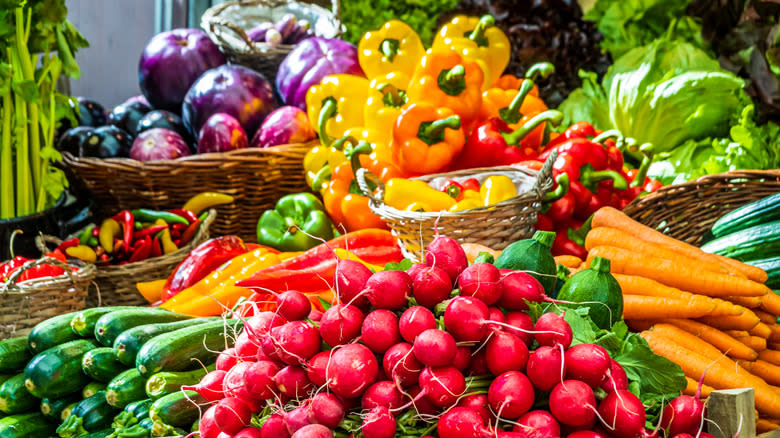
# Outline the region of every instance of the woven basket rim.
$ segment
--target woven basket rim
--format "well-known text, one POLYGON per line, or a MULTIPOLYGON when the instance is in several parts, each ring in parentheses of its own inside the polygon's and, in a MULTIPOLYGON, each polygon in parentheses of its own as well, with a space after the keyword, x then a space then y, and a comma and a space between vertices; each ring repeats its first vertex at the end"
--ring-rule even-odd
MULTIPOLYGON (((16 295, 23 295, 31 292, 35 292, 35 289, 44 288, 51 288, 57 286, 67 287, 69 285, 82 282, 90 281, 96 276, 97 272, 95 265, 88 263, 74 262, 68 264, 80 268, 70 275, 65 274, 55 277, 47 277, 28 280, 23 282, 10 284, 5 291, 0 292, 0 297, 7 295, 11 296, 16 295)), ((0 290, 4 289, 4 283, 0 283, 0 290)))

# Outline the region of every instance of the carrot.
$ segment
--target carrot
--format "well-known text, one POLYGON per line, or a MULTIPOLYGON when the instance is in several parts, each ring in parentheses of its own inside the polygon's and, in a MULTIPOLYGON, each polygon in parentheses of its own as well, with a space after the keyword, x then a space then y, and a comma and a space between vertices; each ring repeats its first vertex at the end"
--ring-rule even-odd
POLYGON ((623 316, 627 319, 649 319, 672 318, 695 318, 709 315, 716 307, 714 303, 704 304, 698 304, 692 301, 679 299, 660 297, 629 295, 623 294, 623 316))
POLYGON ((755 309, 760 307, 762 303, 762 297, 751 297, 731 296, 727 296, 729 297, 724 297, 724 299, 738 305, 751 309, 755 309))
POLYGON ((744 309, 744 314, 737 316, 711 317, 704 317, 699 319, 699 321, 717 328, 727 330, 733 329, 742 330, 749 330, 756 326, 760 321, 754 313, 748 309, 744 309))
POLYGON ((736 340, 744 344, 757 352, 760 352, 767 349, 766 339, 755 336, 734 336, 736 340))
POLYGON ((759 411, 773 417, 780 416, 780 394, 776 393, 765 381, 758 377, 746 372, 740 367, 734 368, 722 365, 718 362, 714 362, 696 352, 689 350, 670 340, 646 331, 640 334, 646 340, 653 351, 657 354, 666 358, 679 365, 687 376, 704 376, 704 383, 714 388, 723 389, 734 389, 748 387, 754 387, 755 403, 759 411))
MULTIPOLYGON (((694 396, 698 391, 698 382, 690 377, 686 376, 686 380, 687 384, 685 389, 682 391, 684 395, 694 396)), ((705 398, 709 397, 710 393, 715 390, 715 389, 707 385, 702 384, 701 393, 701 398, 705 398)))
POLYGON ((765 339, 770 337, 773 332, 769 325, 762 323, 764 322, 759 322, 756 326, 749 330, 748 331, 751 335, 760 337, 765 339))
POLYGON ((770 350, 768 349, 758 353, 758 358, 764 361, 771 363, 775 365, 780 366, 780 351, 776 350, 770 350))
POLYGON ((560 256, 556 256, 555 259, 556 264, 562 265, 568 268, 578 268, 582 264, 582 260, 576 256, 570 255, 562 255, 560 256))
POLYGON ((654 324, 652 332, 656 334, 667 338, 679 344, 684 347, 697 352, 702 355, 712 360, 720 360, 723 356, 722 352, 712 345, 698 337, 674 325, 664 323, 654 324))
POLYGON ((775 430, 780 427, 780 424, 771 421, 763 418, 758 418, 756 421, 756 433, 761 434, 775 430))
POLYGON ((653 296, 686 300, 701 304, 708 303, 715 303, 716 307, 710 316, 738 316, 742 314, 744 310, 738 306, 723 300, 710 298, 703 295, 689 293, 672 287, 666 286, 656 281, 642 277, 619 274, 613 274, 621 287, 622 293, 630 295, 653 296))
POLYGON ((760 321, 771 326, 777 323, 777 316, 773 315, 770 313, 760 309, 750 309, 759 317, 760 321))
POLYGON ((768 349, 776 350, 780 351, 780 343, 768 342, 767 345, 768 349))
POLYGON ((767 294, 762 297, 762 302, 761 309, 762 309, 776 316, 780 316, 780 296, 773 292, 767 292, 767 294))
POLYGON ((672 261, 650 256, 638 256, 630 251, 614 247, 602 246, 593 248, 588 255, 588 263, 590 263, 593 257, 599 256, 610 260, 612 272, 646 277, 683 290, 710 296, 720 297, 733 295, 744 296, 764 296, 769 289, 765 285, 743 278, 725 274, 714 273, 701 268, 682 266, 672 261))
POLYGON ((750 336, 750 335, 747 331, 741 330, 725 330, 725 333, 732 337, 736 339, 750 336))
POLYGON ((647 242, 658 245, 693 259, 705 261, 711 264, 720 264, 729 272, 734 274, 739 273, 743 274, 752 280, 764 283, 768 278, 766 272, 761 269, 740 262, 704 252, 694 246, 665 235, 660 232, 635 221, 619 210, 609 207, 605 207, 598 210, 594 215, 591 224, 593 228, 604 227, 610 227, 615 228, 647 242))
POLYGON ((756 376, 760 377, 771 385, 780 385, 780 366, 761 360, 757 360, 754 362, 739 361, 739 364, 756 376))
POLYGON ((683 319, 671 319, 662 321, 674 325, 690 333, 699 337, 733 358, 748 360, 754 360, 758 357, 758 353, 729 335, 715 328, 695 321, 683 319))
POLYGON ((775 325, 768 326, 771 331, 771 334, 767 337, 770 342, 776 343, 780 343, 780 325, 775 324, 775 325))

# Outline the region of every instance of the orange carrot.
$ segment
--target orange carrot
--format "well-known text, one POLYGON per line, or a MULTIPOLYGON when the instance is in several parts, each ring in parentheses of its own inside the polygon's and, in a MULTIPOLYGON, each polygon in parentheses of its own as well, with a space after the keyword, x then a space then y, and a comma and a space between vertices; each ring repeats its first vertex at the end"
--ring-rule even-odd
POLYGON ((700 318, 699 320, 704 323, 723 330, 749 330, 756 326, 760 321, 754 313, 748 309, 745 309, 743 314, 739 316, 707 317, 700 318))
POLYGON ((633 295, 627 295, 623 294, 623 316, 627 319, 650 319, 673 318, 696 318, 711 314, 715 307, 714 303, 699 304, 689 300, 685 300, 670 298, 633 295))
POLYGON ((780 428, 780 424, 774 422, 763 418, 758 418, 756 421, 756 430, 757 434, 762 434, 773 431, 780 428))
POLYGON ((732 358, 747 360, 754 360, 758 357, 758 353, 729 335, 717 329, 702 323, 690 320, 682 319, 672 319, 663 321, 676 326, 694 335, 698 336, 732 358))
POLYGON ((767 349, 766 339, 755 336, 750 336, 743 336, 745 337, 734 336, 736 340, 744 344, 757 352, 760 352, 767 349))
POLYGON ((780 366, 780 351, 776 350, 768 350, 763 351, 758 354, 758 358, 764 361, 771 363, 775 365, 780 366))
POLYGON ((775 324, 775 325, 768 326, 771 331, 771 334, 767 337, 770 342, 776 343, 780 343, 780 325, 775 324))
POLYGON ((579 258, 575 256, 571 255, 562 255, 560 256, 556 256, 555 259, 556 264, 562 265, 568 268, 579 268, 583 261, 579 258))
POLYGON ((610 227, 615 228, 647 242, 658 245, 693 259, 705 261, 712 264, 720 264, 730 272, 743 274, 752 280, 764 283, 768 278, 766 272, 761 269, 729 259, 704 252, 694 246, 665 235, 660 232, 635 221, 619 210, 609 207, 603 207, 594 214, 591 224, 593 228, 602 227, 610 227))
POLYGON ((738 305, 751 309, 755 309, 760 307, 762 303, 762 297, 749 297, 731 296, 727 296, 729 297, 724 297, 724 299, 738 305))
POLYGON ((674 325, 663 323, 653 325, 652 332, 656 334, 667 338, 675 342, 688 349, 695 351, 704 356, 712 360, 719 360, 723 355, 721 351, 712 345, 698 337, 674 325))
POLYGON ((711 316, 739 316, 745 311, 742 308, 724 300, 715 299, 702 295, 689 293, 672 287, 666 286, 656 281, 644 277, 619 274, 613 274, 621 287, 623 294, 633 295, 650 296, 685 300, 702 305, 705 304, 715 303, 716 307, 711 314, 711 316))
MULTIPOLYGON (((684 395, 694 396, 698 390, 698 381, 686 376, 686 380, 687 384, 685 389, 682 391, 684 395)), ((703 399, 709 397, 710 393, 715 389, 707 385, 702 385, 701 392, 701 398, 703 399)))
POLYGON ((611 272, 642 276, 689 292, 698 293, 709 296, 720 297, 733 295, 742 296, 764 296, 769 289, 765 285, 740 277, 724 274, 714 273, 700 268, 681 266, 672 261, 650 256, 638 256, 630 251, 614 247, 603 246, 593 248, 588 255, 588 263, 597 256, 609 259, 611 263, 611 272))
POLYGON ((773 315, 770 313, 760 309, 751 309, 759 318, 762 322, 771 326, 777 323, 777 316, 773 315))
POLYGON ((780 295, 778 295, 773 292, 768 292, 762 299, 762 304, 760 308, 776 316, 780 316, 780 295))
POLYGON ((756 376, 760 377, 771 385, 780 385, 780 366, 778 366, 762 360, 757 360, 754 362, 739 361, 739 364, 756 376))
POLYGON ((769 325, 762 323, 764 322, 760 322, 754 327, 748 331, 751 335, 760 337, 765 339, 770 337, 773 332, 769 325))
POLYGON ((486 252, 490 254, 495 258, 496 258, 500 255, 501 251, 496 251, 489 247, 480 244, 474 243, 464 243, 461 245, 464 250, 470 263, 473 263, 474 259, 482 252, 486 252))
POLYGON ((741 330, 725 330, 724 332, 735 339, 742 338, 750 336, 750 335, 747 331, 741 330))

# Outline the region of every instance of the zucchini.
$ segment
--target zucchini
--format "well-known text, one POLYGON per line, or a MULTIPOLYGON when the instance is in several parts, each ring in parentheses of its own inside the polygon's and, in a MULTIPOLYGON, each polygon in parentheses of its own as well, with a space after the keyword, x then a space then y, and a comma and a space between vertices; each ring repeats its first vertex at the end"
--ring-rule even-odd
POLYGON ((192 371, 176 372, 162 372, 152 375, 146 382, 145 388, 147 396, 154 400, 171 393, 180 391, 181 387, 187 385, 192 385, 196 384, 210 371, 215 369, 214 364, 206 369, 200 368, 192 371))
POLYGON ((192 423, 198 419, 200 414, 199 405, 205 404, 206 400, 194 391, 180 391, 175 393, 164 396, 153 403, 150 409, 149 416, 153 421, 176 427, 189 427, 192 423))
POLYGON ((219 320, 177 330, 173 332, 157 336, 146 342, 139 352, 136 358, 136 366, 143 375, 148 376, 161 371, 180 371, 194 368, 201 363, 209 363, 215 360, 218 352, 225 348, 226 330, 230 330, 232 326, 239 324, 238 320, 219 320))
POLYGON ((719 218, 713 225, 711 231, 712 235, 717 238, 721 237, 758 225, 774 221, 780 220, 780 192, 736 209, 719 218))
POLYGON ((76 392, 89 382, 89 378, 83 373, 81 365, 82 358, 85 353, 97 347, 96 343, 90 340, 81 339, 65 343, 49 349, 35 356, 28 364, 24 372, 26 378, 25 385, 32 394, 39 398, 56 398, 76 392))
POLYGON ((95 325, 95 338, 104 346, 111 347, 118 336, 124 331, 141 325, 179 321, 193 318, 192 316, 170 312, 159 308, 132 308, 134 309, 119 310, 106 314, 99 318, 95 325))
POLYGON ((7 374, 4 374, 0 375, 0 386, 14 376, 15 375, 7 374))
POLYGON ((28 413, 10 416, 0 419, 0 438, 46 438, 50 436, 54 433, 54 425, 48 421, 41 413, 28 413))
POLYGON ((109 436, 113 433, 113 429, 110 428, 99 431, 90 433, 89 434, 82 437, 83 438, 105 438, 109 436))
POLYGON ((105 392, 101 391, 89 398, 83 400, 74 407, 71 414, 61 426, 57 429, 57 433, 63 438, 68 438, 83 435, 87 432, 96 432, 110 427, 112 420, 118 411, 112 406, 107 403, 105 392))
POLYGON ((23 372, 10 378, 0 386, 0 411, 7 414, 16 414, 30 411, 38 405, 39 401, 29 392, 25 386, 25 376, 23 372))
POLYGON ((187 434, 185 430, 178 428, 172 426, 167 424, 155 421, 153 424, 151 431, 151 437, 158 437, 183 436, 187 434))
POLYGON ((27 337, 17 337, 15 338, 7 339, 0 341, 0 373, 7 373, 16 374, 23 370, 28 361, 33 357, 28 348, 28 341, 27 337))
POLYGON ((108 385, 106 391, 106 398, 109 404, 118 408, 123 408, 128 404, 132 402, 142 400, 146 398, 145 389, 145 384, 146 380, 136 368, 132 368, 121 373, 112 380, 108 385))
POLYGON ((79 400, 68 405, 63 409, 60 415, 60 420, 64 421, 65 420, 71 415, 72 411, 81 400, 79 400))
POLYGON ((41 413, 48 418, 57 422, 58 424, 61 420, 61 416, 63 412, 68 406, 76 404, 80 399, 76 397, 70 396, 71 397, 54 399, 45 398, 41 401, 40 406, 41 413))
POLYGON ((155 400, 149 399, 145 399, 143 400, 137 401, 129 404, 125 406, 124 411, 129 412, 134 416, 139 419, 148 418, 150 408, 154 401, 155 400))
POLYGON ((32 329, 27 338, 29 351, 36 354, 60 344, 79 339, 78 335, 74 333, 70 326, 70 322, 75 314, 74 312, 50 318, 38 324, 32 329))
POLYGON ((109 307, 102 307, 86 309, 75 314, 70 323, 71 329, 77 334, 82 337, 89 338, 94 336, 94 329, 96 323, 102 316, 117 310, 131 309, 131 306, 113 306, 109 307))
POLYGON ((187 320, 156 324, 146 324, 131 328, 121 333, 115 340, 113 344, 114 353, 120 362, 127 366, 134 366, 137 354, 145 342, 161 334, 168 333, 183 328, 206 322, 214 319, 207 319, 187 320))
POLYGON ((82 389, 81 396, 83 400, 92 396, 96 393, 101 391, 105 391, 106 387, 106 384, 101 382, 90 382, 82 389))
POLYGON ((704 252, 712 253, 736 259, 744 262, 776 255, 780 253, 780 221, 775 221, 758 225, 729 234, 704 244, 701 248, 704 252))
POLYGON ((108 347, 100 347, 87 352, 82 359, 82 368, 84 373, 88 376, 97 381, 107 383, 127 368, 119 362, 112 348, 108 347))
POLYGON ((150 418, 147 417, 139 422, 139 425, 145 429, 151 431, 152 427, 153 427, 154 421, 150 418))
POLYGON ((775 256, 767 258, 749 261, 748 264, 758 267, 766 271, 768 278, 765 284, 772 289, 776 289, 780 288, 780 256, 775 256))
POLYGON ((109 436, 112 438, 146 438, 150 437, 150 431, 153 424, 143 425, 139 423, 126 428, 115 430, 114 434, 109 436))

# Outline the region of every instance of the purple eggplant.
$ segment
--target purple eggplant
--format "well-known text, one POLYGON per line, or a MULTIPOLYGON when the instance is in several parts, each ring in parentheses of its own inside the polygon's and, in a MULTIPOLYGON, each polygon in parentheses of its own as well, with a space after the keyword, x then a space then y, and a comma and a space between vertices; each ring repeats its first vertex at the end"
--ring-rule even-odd
POLYGON ((162 128, 156 128, 142 132, 135 140, 129 154, 130 158, 140 161, 149 161, 170 159, 174 159, 190 155, 190 151, 188 146, 182 137, 174 131, 162 128))
POLYGON ((103 106, 97 102, 93 100, 81 97, 77 98, 79 112, 77 116, 79 126, 83 126, 98 127, 106 124, 106 112, 103 106))
POLYGON ((283 43, 287 44, 294 45, 298 43, 304 39, 314 36, 313 32, 311 31, 309 22, 306 20, 299 20, 296 27, 290 34, 283 43))
POLYGON ((139 102, 146 106, 151 108, 151 106, 146 98, 143 94, 138 94, 140 95, 133 96, 124 101, 123 104, 127 104, 135 102, 139 102))
POLYGON ((277 46, 282 44, 283 40, 282 36, 280 32, 274 28, 272 28, 267 31, 265 35, 266 43, 273 46, 277 46))
POLYGON ((305 109, 305 96, 310 87, 317 84, 326 76, 334 74, 349 74, 365 76, 358 62, 357 48, 353 45, 342 40, 313 37, 301 41, 288 55, 281 64, 277 73, 276 82, 277 89, 284 103, 305 109))
POLYGON ((297 107, 289 106, 283 106, 270 113, 253 138, 250 146, 262 148, 284 144, 303 143, 316 138, 316 134, 311 125, 305 112, 297 107))
POLYGON ((104 158, 128 157, 133 143, 133 140, 127 132, 113 125, 108 125, 94 129, 86 138, 82 145, 81 156, 86 156, 104 158))
POLYGON ((286 13, 280 20, 276 22, 274 26, 281 35, 283 41, 285 41, 297 26, 297 17, 290 13, 286 13))
POLYGON ((274 24, 271 22, 263 22, 246 32, 249 39, 254 42, 266 42, 266 32, 270 29, 274 28, 274 24))
POLYGON ((221 113, 217 113, 208 118, 206 122, 201 129, 198 138, 197 153, 222 152, 233 150, 246 148, 249 146, 247 136, 238 120, 229 114, 221 113))
POLYGON ((139 101, 133 101, 129 100, 124 103, 117 106, 110 112, 107 119, 108 124, 116 126, 134 136, 137 134, 136 128, 140 119, 152 109, 149 106, 139 101))
POLYGON ((93 132, 95 128, 88 126, 81 126, 69 129, 62 134, 57 142, 56 149, 62 152, 67 152, 76 157, 81 157, 83 145, 86 140, 93 132))
POLYGON ((138 122, 136 126, 136 133, 139 134, 145 131, 156 128, 165 128, 177 132, 188 144, 193 145, 195 141, 193 136, 189 132, 182 120, 179 116, 171 112, 163 110, 153 110, 143 116, 138 122))

